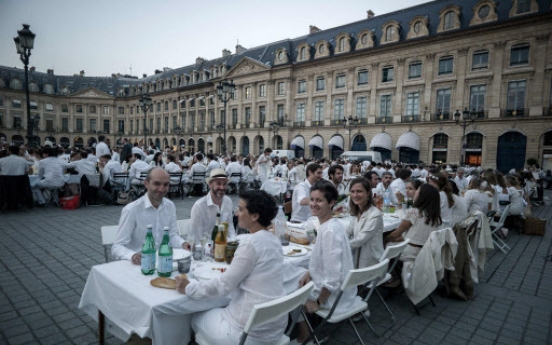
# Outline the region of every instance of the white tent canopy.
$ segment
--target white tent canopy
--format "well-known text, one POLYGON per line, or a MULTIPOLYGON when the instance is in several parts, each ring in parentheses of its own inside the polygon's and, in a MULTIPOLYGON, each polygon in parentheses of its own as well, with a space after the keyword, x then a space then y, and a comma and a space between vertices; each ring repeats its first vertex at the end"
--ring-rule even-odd
POLYGON ((321 136, 317 135, 318 136, 314 136, 309 142, 309 148, 313 149, 314 147, 323 148, 323 139, 321 136))
POLYGON ((408 132, 403 134, 399 137, 399 138, 397 142, 396 148, 406 147, 409 148, 419 151, 420 149, 420 141, 419 137, 416 133, 412 132, 408 132))
POLYGON ((343 150, 344 146, 344 142, 343 137, 337 135, 333 137, 329 140, 328 147, 331 149, 333 149, 337 148, 343 150))
POLYGON ((392 150, 392 140, 389 134, 385 133, 379 133, 373 137, 370 143, 370 149, 377 148, 375 147, 382 148, 388 150, 392 150))
POLYGON ((301 148, 299 149, 304 149, 305 145, 305 142, 303 137, 301 136, 296 136, 292 141, 290 145, 292 149, 301 148))

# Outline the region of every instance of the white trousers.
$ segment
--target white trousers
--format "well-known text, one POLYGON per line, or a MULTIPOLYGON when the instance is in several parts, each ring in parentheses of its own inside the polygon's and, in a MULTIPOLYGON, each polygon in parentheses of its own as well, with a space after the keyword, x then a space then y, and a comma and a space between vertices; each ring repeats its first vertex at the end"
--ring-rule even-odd
POLYGON ((42 179, 37 182, 32 188, 33 195, 35 199, 38 203, 43 204, 45 203, 45 199, 43 193, 42 194, 42 189, 57 189, 62 187, 65 183, 64 180, 61 186, 59 181, 53 181, 42 179))

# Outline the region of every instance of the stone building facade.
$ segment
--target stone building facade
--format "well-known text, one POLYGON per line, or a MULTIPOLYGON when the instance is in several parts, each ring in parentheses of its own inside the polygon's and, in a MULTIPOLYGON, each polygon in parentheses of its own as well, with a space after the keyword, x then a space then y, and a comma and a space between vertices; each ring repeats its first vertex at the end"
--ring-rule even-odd
MULTIPOLYGON (((194 64, 179 68, 158 70, 154 75, 141 78, 117 75, 109 77, 86 77, 83 72, 73 76, 57 76, 52 72, 30 71, 31 113, 40 115, 39 135, 43 141, 50 136, 62 145, 90 146, 99 132, 106 134, 113 143, 123 136, 139 142, 144 140, 144 124, 147 130, 147 140, 159 146, 182 146, 192 151, 220 152, 222 140, 221 126, 225 112, 224 104, 217 96, 217 85, 224 80, 233 80, 237 90, 226 108, 227 145, 229 152, 258 154, 266 147, 295 150, 297 156, 318 157, 336 157, 344 151, 376 150, 382 152, 383 157, 405 162, 462 162, 507 170, 523 166, 527 158, 534 158, 552 169, 552 0, 471 0, 461 1, 439 0, 375 17, 370 10, 366 19, 326 30, 311 26, 308 35, 247 49, 238 45, 234 53, 224 49, 221 57, 209 60, 198 57, 194 64), (154 102, 145 120, 139 105, 140 97, 148 92, 154 102), (463 127, 455 122, 455 113, 476 118, 463 134, 463 127), (278 127, 270 126, 276 120, 278 127)), ((0 132, 10 140, 22 140, 25 134, 26 114, 23 70, 0 66, 0 132)))

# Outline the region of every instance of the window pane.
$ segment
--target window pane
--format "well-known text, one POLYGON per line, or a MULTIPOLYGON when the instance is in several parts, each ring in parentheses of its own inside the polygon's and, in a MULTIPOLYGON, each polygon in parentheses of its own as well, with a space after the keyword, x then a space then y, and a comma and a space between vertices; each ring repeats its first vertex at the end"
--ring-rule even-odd
POLYGON ((520 109, 524 109, 524 104, 526 88, 526 82, 524 81, 509 82, 508 92, 507 107, 509 110, 520 109))
POLYGON ((336 78, 336 88, 340 88, 345 87, 345 75, 338 75, 336 78))
POLYGON ((335 100, 334 111, 334 120, 340 120, 344 118, 344 99, 337 99, 335 100))
POLYGON ((323 121, 324 117, 324 102, 322 101, 317 101, 315 105, 314 120, 315 121, 323 121))
POLYGON ((447 89, 443 89, 437 90, 437 99, 436 110, 438 114, 448 115, 450 112, 450 105, 451 89, 449 88, 447 89))
POLYGON ((391 113, 391 95, 382 95, 380 99, 380 117, 390 117, 391 113))
POLYGON ((444 57, 439 60, 439 75, 450 74, 453 72, 453 57, 444 57))
POLYGON ((357 97, 356 102, 356 117, 360 119, 366 119, 366 110, 367 98, 363 96, 364 97, 357 97))
POLYGON ((488 66, 488 52, 484 51, 486 52, 476 52, 473 54, 472 63, 472 70, 482 69, 486 69, 488 66))
POLYGON ((358 72, 358 85, 363 85, 368 84, 368 71, 364 70, 358 72))
POLYGON ((392 67, 384 67, 382 71, 382 82, 386 82, 393 81, 394 77, 394 68, 392 67))
POLYGON ((478 85, 474 86, 470 86, 470 110, 474 109, 478 111, 486 109, 485 108, 485 103, 486 85, 478 85))
POLYGON ((417 78, 421 77, 421 73, 422 63, 420 62, 412 62, 409 66, 409 78, 417 78))
POLYGON ((323 78, 318 78, 317 81, 317 89, 316 89, 317 91, 321 91, 325 89, 325 79, 323 78))
POLYGON ((305 103, 299 103, 297 106, 296 117, 296 121, 299 122, 305 122, 305 103))
POLYGON ((407 94, 407 98, 406 115, 418 115, 419 113, 419 92, 412 92, 407 94))
POLYGON ((446 13, 444 17, 444 29, 450 29, 454 27, 454 19, 455 13, 452 11, 450 11, 446 13))
POLYGON ((511 66, 515 65, 526 64, 528 63, 529 51, 529 47, 528 45, 524 45, 522 46, 516 46, 511 48, 510 63, 511 66))

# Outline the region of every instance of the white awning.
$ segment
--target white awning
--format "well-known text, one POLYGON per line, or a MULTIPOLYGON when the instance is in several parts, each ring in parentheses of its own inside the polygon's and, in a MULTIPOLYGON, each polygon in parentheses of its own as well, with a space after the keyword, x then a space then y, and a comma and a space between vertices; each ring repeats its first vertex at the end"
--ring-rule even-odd
POLYGON ((212 137, 208 137, 206 141, 208 144, 212 144, 213 142, 213 138, 212 137))
POLYGON ((379 133, 373 137, 370 143, 370 149, 377 148, 382 148, 391 151, 392 149, 392 140, 389 134, 385 133, 379 133))
POLYGON ((304 138, 301 136, 296 136, 292 141, 290 145, 292 147, 290 148, 294 150, 297 148, 304 149, 305 145, 304 138))
POLYGON ((420 142, 419 137, 416 133, 412 132, 408 132, 403 134, 399 137, 399 138, 397 142, 396 148, 406 147, 409 148, 419 151, 419 146, 420 142))
POLYGON ((343 137, 339 136, 335 136, 331 138, 328 144, 329 149, 331 150, 335 149, 339 149, 343 150, 344 146, 344 142, 343 137))
POLYGON ((309 148, 313 149, 314 147, 323 148, 323 141, 322 137, 317 135, 312 138, 311 139, 309 142, 309 148))

